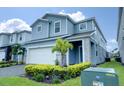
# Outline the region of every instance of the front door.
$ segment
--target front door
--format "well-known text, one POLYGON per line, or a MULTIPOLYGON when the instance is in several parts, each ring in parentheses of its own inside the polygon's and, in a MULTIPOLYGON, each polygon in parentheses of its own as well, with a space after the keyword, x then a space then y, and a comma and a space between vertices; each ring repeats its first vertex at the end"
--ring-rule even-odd
POLYGON ((83 62, 83 51, 82 53, 83 49, 82 51, 82 46, 79 46, 79 63, 82 62, 83 62))

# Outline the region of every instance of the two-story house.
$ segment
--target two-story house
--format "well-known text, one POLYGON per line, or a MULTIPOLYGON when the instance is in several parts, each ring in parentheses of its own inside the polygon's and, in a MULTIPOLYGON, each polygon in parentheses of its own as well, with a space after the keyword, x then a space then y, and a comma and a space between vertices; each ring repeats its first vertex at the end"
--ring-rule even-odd
POLYGON ((119 8, 119 11, 118 22, 119 20, 118 25, 117 38, 118 45, 119 51, 119 52, 121 59, 121 60, 124 65, 124 8, 120 7, 122 8, 119 8))
POLYGON ((32 28, 31 41, 28 42, 23 45, 26 49, 26 63, 29 64, 55 64, 55 60, 57 59, 60 60, 60 58, 61 58, 59 53, 52 53, 52 48, 55 44, 56 39, 62 37, 60 38, 66 39, 71 43, 72 43, 74 47, 73 49, 68 51, 66 55, 66 59, 67 65, 80 63, 81 62, 92 62, 94 65, 99 64, 105 61, 106 53, 106 40, 99 26, 94 17, 76 22, 71 18, 67 15, 55 14, 46 13, 43 17, 36 20, 31 26, 32 28))
POLYGON ((11 50, 11 46, 18 43, 19 44, 23 45, 23 44, 31 39, 31 32, 29 31, 23 30, 25 31, 16 31, 12 33, 0 33, 0 61, 5 60, 11 60, 12 58, 11 50))

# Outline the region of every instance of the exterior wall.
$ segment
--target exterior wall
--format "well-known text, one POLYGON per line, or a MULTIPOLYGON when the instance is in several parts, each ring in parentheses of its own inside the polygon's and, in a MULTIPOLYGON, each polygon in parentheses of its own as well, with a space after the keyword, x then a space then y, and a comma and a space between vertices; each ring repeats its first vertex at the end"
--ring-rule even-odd
POLYGON ((83 32, 90 31, 94 30, 93 23, 93 21, 84 21, 86 22, 81 22, 75 25, 75 33, 79 33, 83 32), (85 30, 80 31, 79 29, 79 25, 82 23, 86 23, 86 30, 85 30))
POLYGON ((121 21, 120 19, 120 24, 119 26, 120 30, 119 28, 118 39, 118 44, 120 55, 122 62, 123 64, 124 62, 124 8, 122 8, 122 14, 121 12, 122 15, 120 17, 121 21))
POLYGON ((17 43, 18 38, 17 37, 17 33, 12 33, 10 36, 10 44, 14 44, 17 43), (11 40, 12 40, 12 41, 11 42, 11 40))
POLYGON ((31 40, 31 33, 25 32, 21 32, 23 33, 18 33, 18 38, 17 36, 18 39, 18 43, 21 44, 31 40), (20 40, 20 35, 22 38, 22 40, 20 40))
POLYGON ((74 24, 68 20, 66 18, 67 22, 66 25, 67 23, 67 30, 68 34, 73 34, 74 32, 74 24))
POLYGON ((82 40, 83 46, 82 44, 83 50, 84 51, 83 58, 84 62, 92 62, 91 59, 91 43, 90 38, 85 38, 82 40))
POLYGON ((8 45, 9 43, 9 35, 3 34, 1 34, 0 37, 0 47, 5 46, 3 45, 8 45))
POLYGON ((0 60, 1 62, 4 58, 5 61, 6 52, 5 49, 0 49, 0 60))
POLYGON ((39 21, 36 23, 35 24, 32 28, 32 39, 31 37, 32 40, 39 39, 48 38, 49 36, 49 23, 47 22, 41 21, 39 21), (41 31, 37 31, 37 27, 40 26, 41 26, 41 31))
POLYGON ((50 37, 58 36, 67 34, 67 31, 66 24, 67 26, 66 22, 66 18, 65 17, 53 16, 49 16, 51 15, 45 17, 45 19, 48 19, 51 23, 50 24, 50 28, 49 26, 50 30, 50 37), (60 25, 61 29, 60 27, 61 31, 57 33, 53 33, 55 32, 54 29, 54 22, 56 21, 60 21, 62 23, 60 24, 61 26, 60 25))

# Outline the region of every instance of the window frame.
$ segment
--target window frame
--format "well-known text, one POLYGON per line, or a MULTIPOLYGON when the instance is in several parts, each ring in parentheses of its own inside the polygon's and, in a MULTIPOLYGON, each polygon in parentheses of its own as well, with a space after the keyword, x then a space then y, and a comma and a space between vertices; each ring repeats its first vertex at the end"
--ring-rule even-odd
POLYGON ((41 32, 42 30, 42 25, 38 25, 37 28, 37 32, 41 32), (38 29, 40 26, 41 30, 39 31, 38 29))
POLYGON ((20 34, 19 39, 19 41, 22 41, 22 34, 20 34))
POLYGON ((13 35, 11 35, 11 37, 10 41, 13 42, 13 35))
POLYGON ((87 22, 82 22, 84 23, 80 23, 79 26, 79 31, 83 31, 87 30, 87 22), (86 26, 86 28, 82 30, 81 28, 80 30, 80 28, 82 24, 85 24, 86 26))
POLYGON ((61 31, 61 20, 58 20, 54 22, 54 34, 60 33, 61 31), (55 32, 55 24, 57 23, 60 22, 60 31, 59 32, 55 32))

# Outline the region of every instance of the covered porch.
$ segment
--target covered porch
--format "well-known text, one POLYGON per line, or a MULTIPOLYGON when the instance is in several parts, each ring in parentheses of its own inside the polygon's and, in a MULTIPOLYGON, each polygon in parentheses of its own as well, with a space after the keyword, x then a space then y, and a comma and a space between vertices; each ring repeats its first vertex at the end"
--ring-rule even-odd
POLYGON ((91 41, 91 39, 89 38, 82 38, 84 39, 73 41, 71 41, 69 42, 73 44, 73 49, 71 50, 70 48, 67 54, 67 65, 71 65, 76 64, 83 62, 93 62, 91 63, 96 64, 97 57, 96 53, 97 54, 96 50, 96 46, 95 42, 91 41))

